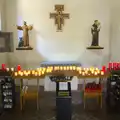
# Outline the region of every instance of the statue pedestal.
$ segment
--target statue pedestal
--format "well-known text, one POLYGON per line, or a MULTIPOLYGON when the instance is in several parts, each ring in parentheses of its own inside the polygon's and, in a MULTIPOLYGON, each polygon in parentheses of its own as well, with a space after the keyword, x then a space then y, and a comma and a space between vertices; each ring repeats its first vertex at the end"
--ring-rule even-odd
POLYGON ((96 46, 89 46, 91 47, 87 47, 87 49, 104 49, 104 47, 96 46))
POLYGON ((31 47, 20 47, 16 48, 16 50, 33 50, 33 48, 31 47))

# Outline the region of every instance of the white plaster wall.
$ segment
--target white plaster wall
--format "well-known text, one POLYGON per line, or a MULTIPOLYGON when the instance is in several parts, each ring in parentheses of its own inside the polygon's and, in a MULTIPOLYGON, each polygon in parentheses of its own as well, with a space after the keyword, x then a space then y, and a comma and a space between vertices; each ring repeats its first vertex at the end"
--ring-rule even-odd
POLYGON ((119 13, 120 9, 120 1, 118 0, 114 0, 116 1, 111 1, 111 35, 110 33, 111 40, 110 38, 111 43, 110 47, 111 49, 110 54, 111 52, 111 61, 116 62, 120 62, 120 53, 119 55, 120 47, 120 17, 119 13))
MULTIPOLYGON (((28 24, 33 24, 34 28, 30 33, 30 43, 34 50, 30 51, 17 51, 15 50, 13 54, 12 52, 10 55, 10 60, 11 66, 14 65, 21 64, 24 68, 33 67, 38 67, 39 65, 43 60, 51 61, 77 61, 81 62, 83 66, 90 66, 92 65, 97 66, 101 66, 102 64, 106 64, 109 60, 109 50, 110 28, 110 10, 109 5, 107 0, 59 0, 6 0, 6 30, 14 32, 14 43, 15 49, 16 47, 18 43, 18 38, 22 33, 17 31, 16 26, 16 24, 22 25, 22 21, 24 20, 28 22, 28 24), (65 20, 65 25, 63 28, 63 32, 56 32, 56 27, 54 24, 54 20, 49 18, 49 14, 50 12, 54 12, 54 5, 57 4, 64 4, 65 6, 65 12, 70 13, 70 19, 65 20), (106 48, 103 50, 86 50, 86 46, 87 48, 91 43, 91 35, 90 28, 96 18, 97 19, 101 22, 102 27, 100 33, 100 45, 104 47, 106 48)), ((44 80, 40 83, 44 85, 44 80)), ((34 84, 33 80, 30 84, 34 84)))
MULTIPOLYGON (((0 0, 0 31, 5 31, 6 30, 5 25, 5 12, 6 14, 5 7, 5 0, 0 0)), ((6 64, 8 66, 9 65, 8 58, 8 56, 9 58, 8 53, 0 53, 0 66, 1 68, 1 64, 6 64)))

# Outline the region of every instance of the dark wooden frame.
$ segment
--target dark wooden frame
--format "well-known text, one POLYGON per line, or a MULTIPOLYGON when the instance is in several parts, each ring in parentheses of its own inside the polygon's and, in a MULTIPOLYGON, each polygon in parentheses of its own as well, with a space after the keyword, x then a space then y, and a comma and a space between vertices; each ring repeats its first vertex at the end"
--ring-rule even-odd
POLYGON ((13 33, 11 32, 0 32, 0 38, 3 38, 5 41, 5 46, 4 47, 0 47, 0 53, 3 52, 13 52, 14 51, 13 40, 13 33))

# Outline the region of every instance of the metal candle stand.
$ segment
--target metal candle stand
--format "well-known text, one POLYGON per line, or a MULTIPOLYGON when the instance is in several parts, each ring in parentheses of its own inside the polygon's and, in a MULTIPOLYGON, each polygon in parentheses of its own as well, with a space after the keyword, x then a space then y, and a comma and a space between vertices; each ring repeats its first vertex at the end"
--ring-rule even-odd
POLYGON ((1 91, 2 103, 1 103, 4 110, 9 110, 15 107, 15 86, 14 79, 12 78, 10 73, 4 70, 0 70, 0 75, 1 87, 1 91))
POLYGON ((108 77, 107 82, 107 93, 106 98, 107 110, 120 110, 119 107, 120 109, 120 70, 113 70, 115 71, 111 71, 111 76, 108 77))
MULTIPOLYGON (((43 62, 42 64, 41 62, 40 68, 33 70, 21 70, 21 68, 18 70, 17 71, 13 69, 7 73, 10 73, 11 75, 14 79, 20 79, 20 100, 21 110, 25 109, 24 108, 25 103, 26 99, 31 98, 37 98, 37 108, 39 111, 39 80, 45 78, 45 76, 49 76, 51 80, 51 81, 56 82, 56 108, 57 112, 56 116, 57 120, 63 120, 63 119, 67 120, 71 120, 72 113, 71 98, 72 100, 71 89, 71 81, 73 77, 73 76, 77 76, 79 78, 84 78, 82 79, 89 78, 102 78, 108 77, 109 74, 105 73, 101 70, 97 69, 95 70, 81 68, 79 63, 71 62, 55 62, 43 62), (28 90, 27 86, 24 87, 23 83, 23 79, 31 80, 32 79, 37 79, 37 92, 35 93, 29 93, 28 90), (63 88, 61 87, 61 84, 63 84, 67 87, 63 88)), ((102 96, 102 91, 101 89, 100 96, 102 96)), ((84 95, 85 96, 87 96, 85 90, 84 95)), ((101 105, 102 107, 102 103, 101 101, 101 105)), ((102 97, 101 98, 102 100, 102 97)), ((85 101, 84 102, 85 104, 85 101)))

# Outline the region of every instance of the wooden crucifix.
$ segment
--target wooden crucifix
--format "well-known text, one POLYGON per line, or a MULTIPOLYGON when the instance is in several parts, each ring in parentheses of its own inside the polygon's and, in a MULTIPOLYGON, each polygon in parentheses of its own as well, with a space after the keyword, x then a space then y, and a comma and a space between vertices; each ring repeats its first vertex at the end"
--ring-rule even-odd
POLYGON ((55 25, 57 25, 57 31, 62 31, 62 27, 64 24, 64 20, 65 18, 69 19, 69 14, 67 13, 63 13, 64 9, 64 5, 55 5, 55 9, 56 13, 50 13, 50 18, 54 18, 55 20, 55 25))

